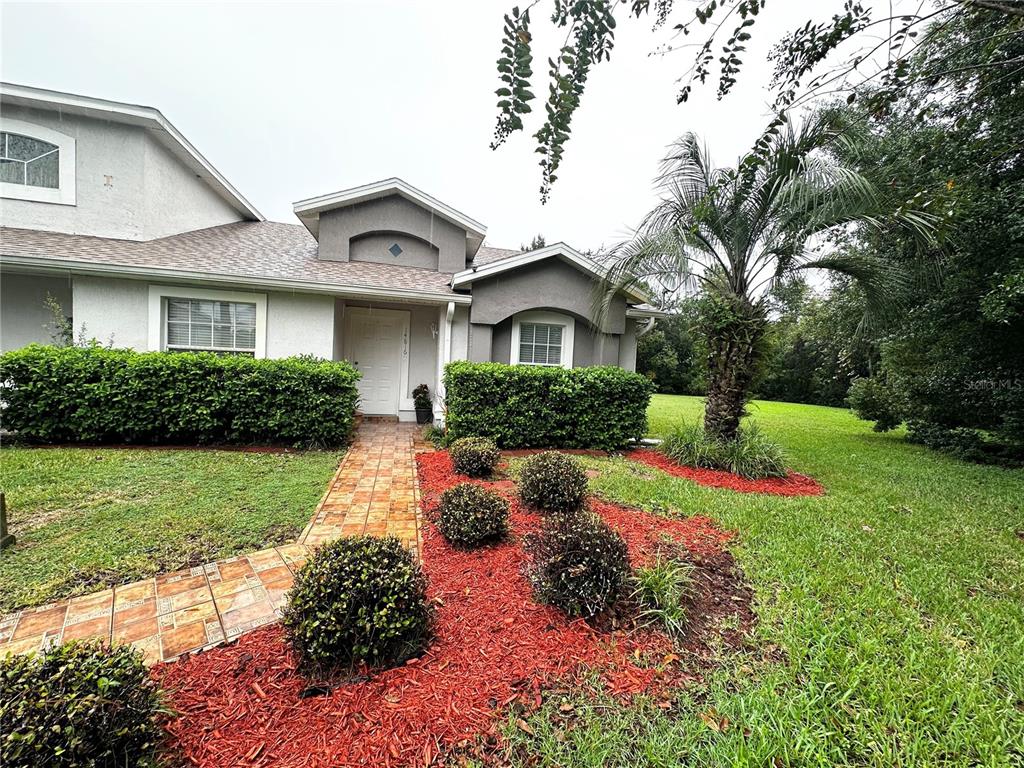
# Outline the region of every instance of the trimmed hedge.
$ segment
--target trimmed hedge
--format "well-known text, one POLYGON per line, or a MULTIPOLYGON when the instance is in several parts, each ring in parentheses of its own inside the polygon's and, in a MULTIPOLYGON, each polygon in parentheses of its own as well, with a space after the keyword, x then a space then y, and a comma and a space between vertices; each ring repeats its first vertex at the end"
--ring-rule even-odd
POLYGON ((4 427, 26 440, 44 443, 148 443, 152 444, 275 443, 302 446, 334 446, 346 443, 352 430, 358 394, 356 384, 360 374, 347 363, 301 358, 273 360, 205 353, 138 352, 97 347, 56 347, 33 345, 0 355, 0 382, 4 427))
POLYGON ((445 369, 447 428, 452 439, 469 436, 491 437, 502 448, 584 448, 614 450, 646 434, 647 408, 654 387, 646 377, 615 367, 590 367, 571 369, 458 361, 451 363, 445 369))

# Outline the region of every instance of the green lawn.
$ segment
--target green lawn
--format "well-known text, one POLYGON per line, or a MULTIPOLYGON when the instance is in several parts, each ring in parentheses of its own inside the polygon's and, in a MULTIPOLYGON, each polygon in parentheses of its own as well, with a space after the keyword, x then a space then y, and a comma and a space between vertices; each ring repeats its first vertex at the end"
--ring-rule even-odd
POLYGON ((18 544, 0 554, 0 611, 32 605, 171 570, 293 539, 305 527, 341 456, 336 452, 269 454, 206 450, 168 450, 8 447, 0 450, 0 484, 7 496, 9 519, 18 544))
MULTIPOLYGON (((603 473, 592 481, 592 490, 625 503, 672 515, 708 514, 740 535, 734 551, 755 591, 759 621, 752 648, 781 647, 787 661, 768 661, 760 650, 724 658, 717 676, 682 693, 670 714, 643 702, 630 707, 575 697, 577 719, 568 731, 556 696, 528 721, 534 736, 512 725, 509 730, 512 763, 558 766, 968 766, 1024 766, 1024 471, 964 464, 906 443, 896 434, 880 435, 842 409, 760 402, 751 405, 752 417, 786 449, 792 468, 818 478, 828 490, 822 498, 789 499, 708 489, 618 459, 587 461, 603 473), (713 711, 729 719, 724 733, 713 730, 698 715, 713 711)), ((652 435, 662 434, 677 418, 697 419, 701 405, 698 398, 656 396, 650 410, 652 435)))

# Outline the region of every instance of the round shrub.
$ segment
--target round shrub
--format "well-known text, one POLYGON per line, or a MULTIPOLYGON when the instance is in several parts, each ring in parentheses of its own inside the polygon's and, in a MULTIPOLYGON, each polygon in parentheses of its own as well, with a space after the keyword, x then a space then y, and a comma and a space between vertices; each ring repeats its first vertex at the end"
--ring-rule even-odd
POLYGON ((463 483, 446 490, 440 497, 437 526, 446 539, 457 546, 475 547, 487 542, 502 538, 508 531, 509 504, 501 495, 472 483, 463 483))
POLYGON ((288 638, 305 666, 322 671, 359 663, 382 666, 400 663, 417 654, 423 647, 429 634, 430 612, 426 595, 426 580, 414 559, 395 537, 356 536, 339 538, 318 548, 296 576, 282 619, 288 638))
POLYGON ((476 437, 466 437, 454 441, 449 450, 455 471, 471 477, 486 477, 492 473, 500 458, 500 453, 494 442, 488 438, 476 437))
POLYGON ((542 452, 529 457, 524 464, 520 473, 519 494, 523 503, 547 512, 572 512, 582 509, 587 489, 587 478, 579 463, 570 456, 556 452, 542 452))
POLYGON ((622 537, 597 516, 588 512, 548 516, 539 532, 528 539, 527 548, 531 558, 528 575, 538 599, 559 608, 569 615, 591 619, 613 604, 627 584, 630 572, 627 547, 622 537))
POLYGON ((69 642, 39 655, 8 655, 0 660, 0 766, 143 766, 156 764, 156 748, 163 736, 155 718, 162 710, 159 692, 144 665, 141 653, 128 645, 109 646, 98 642, 69 642))

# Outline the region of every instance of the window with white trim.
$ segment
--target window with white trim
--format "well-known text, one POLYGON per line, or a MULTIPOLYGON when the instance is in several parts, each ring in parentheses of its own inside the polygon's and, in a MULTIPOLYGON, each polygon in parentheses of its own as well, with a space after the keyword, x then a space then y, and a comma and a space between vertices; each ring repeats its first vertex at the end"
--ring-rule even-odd
POLYGON ((519 345, 518 362, 521 364, 547 366, 562 366, 563 325, 531 322, 520 322, 519 327, 519 345))
POLYGON ((8 132, 0 132, 0 182, 53 189, 60 189, 60 148, 55 144, 29 136, 8 132))
POLYGON ((256 350, 256 332, 257 312, 255 303, 167 297, 166 302, 166 348, 170 350, 224 352, 254 355, 256 350))

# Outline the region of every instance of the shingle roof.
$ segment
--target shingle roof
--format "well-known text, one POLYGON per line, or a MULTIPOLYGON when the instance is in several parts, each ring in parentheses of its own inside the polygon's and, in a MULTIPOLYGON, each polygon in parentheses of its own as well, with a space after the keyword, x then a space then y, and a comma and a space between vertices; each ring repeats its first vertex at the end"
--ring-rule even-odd
POLYGON ((482 246, 478 250, 471 262, 473 266, 480 266, 514 256, 524 252, 519 250, 497 248, 486 246, 482 246))
POLYGON ((251 279, 300 281, 344 286, 407 290, 428 293, 454 294, 449 284, 453 275, 422 268, 364 262, 339 262, 317 259, 318 244, 303 226, 265 221, 261 222, 239 222, 146 241, 133 241, 41 231, 0 227, 0 254, 10 257, 44 257, 50 260, 205 273, 251 279))

